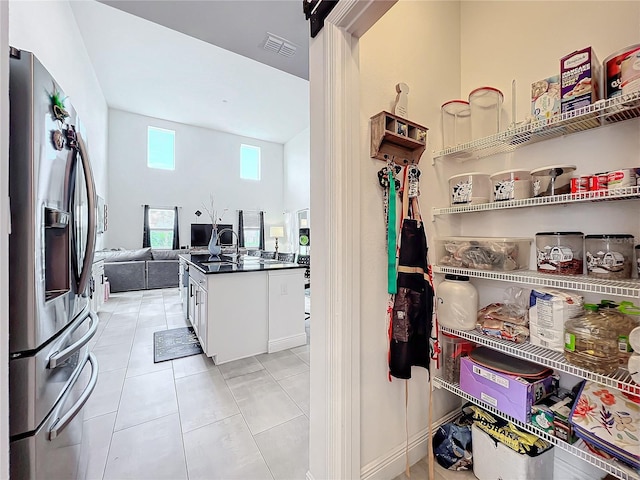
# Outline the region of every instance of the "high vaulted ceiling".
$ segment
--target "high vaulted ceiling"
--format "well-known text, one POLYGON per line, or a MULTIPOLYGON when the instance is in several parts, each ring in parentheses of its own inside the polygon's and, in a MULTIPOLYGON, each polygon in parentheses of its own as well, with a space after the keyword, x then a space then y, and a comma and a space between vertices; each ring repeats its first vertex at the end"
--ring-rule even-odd
MULTIPOLYGON (((167 16, 172 11, 177 23, 192 23, 192 31, 205 32, 228 14, 227 23, 238 25, 244 21, 233 16, 226 4, 244 4, 248 8, 256 4, 294 4, 301 10, 301 2, 241 1, 229 2, 160 1, 114 2, 119 8, 95 1, 72 1, 71 5, 107 103, 111 107, 149 116, 284 144, 309 126, 309 85, 307 80, 212 44, 123 11, 120 4, 169 4, 174 10, 159 8, 167 16), (217 5, 227 13, 217 15, 214 22, 203 14, 200 3, 217 5)), ((229 31, 229 42, 244 35, 243 28, 229 31)), ((297 51, 308 55, 308 44, 297 51)), ((301 17, 308 37, 308 26, 301 11, 301 17)), ((272 25, 265 17, 264 26, 272 25)), ((270 32, 279 36, 283 32, 270 32)))
POLYGON ((238 54, 308 80, 308 64, 309 26, 304 17, 302 0, 211 0, 207 1, 179 0, 170 1, 166 0, 99 0, 103 3, 238 54), (287 57, 264 48, 267 32, 280 37, 297 47, 294 56, 287 57))

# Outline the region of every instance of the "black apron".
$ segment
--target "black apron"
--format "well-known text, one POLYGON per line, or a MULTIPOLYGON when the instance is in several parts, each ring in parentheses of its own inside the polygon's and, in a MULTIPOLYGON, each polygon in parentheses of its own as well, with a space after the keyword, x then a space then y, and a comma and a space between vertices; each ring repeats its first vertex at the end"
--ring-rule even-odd
POLYGON ((397 282, 397 291, 394 302, 391 330, 389 361, 390 376, 402 379, 411 379, 411 366, 420 366, 429 370, 430 362, 430 337, 432 326, 434 291, 429 279, 427 257, 427 243, 423 223, 417 220, 405 218, 402 225, 397 282))

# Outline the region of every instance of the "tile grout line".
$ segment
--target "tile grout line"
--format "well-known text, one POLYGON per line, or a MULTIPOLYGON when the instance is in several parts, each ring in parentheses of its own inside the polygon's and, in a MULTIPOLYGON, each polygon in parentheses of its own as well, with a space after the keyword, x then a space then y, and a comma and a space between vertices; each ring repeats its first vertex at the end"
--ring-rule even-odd
MULTIPOLYGON (((116 414, 113 425, 110 439, 105 462, 103 470, 102 480, 104 480, 106 475, 109 457, 113 443, 113 437, 116 432, 116 426, 124 389, 124 386, 127 378, 126 376, 133 346, 133 338, 129 350, 129 356, 127 360, 127 365, 125 368, 125 373, 120 391, 120 395, 118 399, 118 404, 116 410, 116 414)), ((136 327, 138 322, 139 317, 139 313, 140 307, 138 307, 138 314, 136 318, 136 327)), ((135 337, 135 326, 134 328, 134 339, 135 337)))

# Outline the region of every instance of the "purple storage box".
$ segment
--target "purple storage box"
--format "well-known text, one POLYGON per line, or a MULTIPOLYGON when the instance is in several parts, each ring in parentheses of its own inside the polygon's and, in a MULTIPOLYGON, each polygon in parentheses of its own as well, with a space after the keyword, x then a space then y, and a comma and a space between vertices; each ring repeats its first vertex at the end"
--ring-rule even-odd
POLYGON ((531 383, 521 378, 498 372, 476 364, 468 357, 462 357, 460 368, 460 387, 464 392, 525 423, 529 423, 531 419, 531 406, 546 397, 556 392, 558 385, 558 377, 553 375, 538 381, 531 383))

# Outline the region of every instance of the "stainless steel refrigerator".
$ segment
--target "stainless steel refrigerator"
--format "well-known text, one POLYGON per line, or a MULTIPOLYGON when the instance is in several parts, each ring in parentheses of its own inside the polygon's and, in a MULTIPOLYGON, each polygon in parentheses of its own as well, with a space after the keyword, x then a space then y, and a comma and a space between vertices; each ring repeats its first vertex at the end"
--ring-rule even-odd
POLYGON ((96 386, 98 370, 96 359, 89 351, 88 344, 98 328, 98 317, 90 308, 88 289, 96 237, 96 192, 85 142, 81 137, 76 113, 60 87, 32 53, 11 48, 10 60, 10 125, 9 184, 11 215, 11 230, 9 238, 9 361, 10 471, 12 479, 74 479, 78 467, 83 425, 82 408, 96 386))

